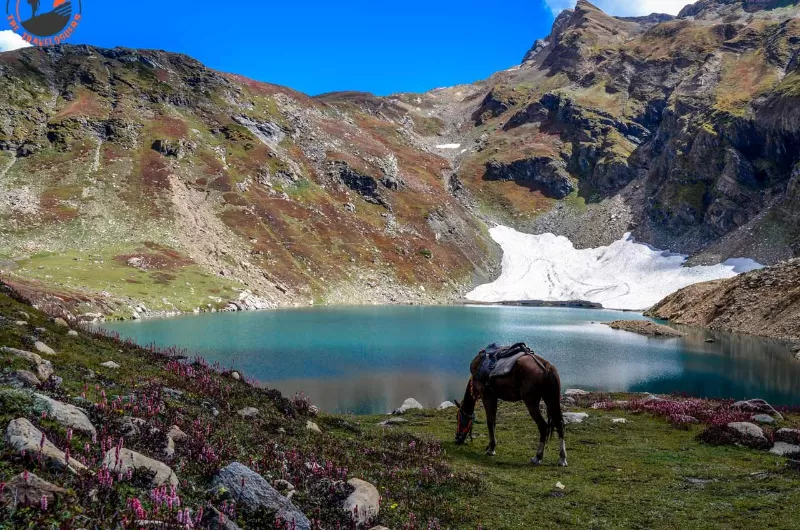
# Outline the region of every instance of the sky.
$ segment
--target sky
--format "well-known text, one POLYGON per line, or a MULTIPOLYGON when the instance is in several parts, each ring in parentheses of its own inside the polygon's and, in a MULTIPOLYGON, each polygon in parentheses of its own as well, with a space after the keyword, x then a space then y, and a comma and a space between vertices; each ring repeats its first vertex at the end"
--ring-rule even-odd
MULTIPOLYGON (((82 22, 68 42, 98 46, 161 49, 191 55, 211 68, 287 86, 312 95, 339 90, 360 90, 382 95, 398 92, 422 92, 438 87, 474 82, 518 64, 535 40, 548 35, 556 13, 574 6, 576 0, 462 0, 406 0, 400 4, 367 0, 271 2, 240 0, 228 4, 206 0, 187 0, 122 2, 83 0, 82 22)), ((595 5, 614 15, 627 16, 663 12, 676 14, 687 0, 596 0, 595 5)), ((17 48, 25 44, 2 20, 0 24, 0 51, 17 48)), ((50 0, 42 0, 41 14, 50 0)), ((23 9, 29 9, 25 1, 20 0, 23 9)))

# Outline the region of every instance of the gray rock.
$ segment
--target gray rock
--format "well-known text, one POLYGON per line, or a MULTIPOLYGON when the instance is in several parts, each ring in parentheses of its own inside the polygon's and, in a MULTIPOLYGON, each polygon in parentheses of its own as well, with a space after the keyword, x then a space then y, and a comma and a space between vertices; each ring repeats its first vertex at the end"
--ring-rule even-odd
POLYGON ((53 503, 57 495, 65 494, 66 490, 60 487, 50 483, 29 472, 28 474, 21 473, 8 481, 2 491, 0 491, 0 501, 6 506, 10 506, 14 508, 17 506, 38 508, 41 506, 42 498, 46 498, 49 504, 53 503))
POLYGON ((163 463, 123 447, 117 454, 117 448, 113 448, 106 453, 103 462, 111 472, 118 473, 127 472, 128 468, 134 471, 141 469, 154 474, 150 485, 154 487, 166 484, 177 486, 179 482, 177 476, 170 467, 163 463))
POLYGON ((168 437, 173 440, 177 443, 182 443, 188 440, 188 435, 183 432, 177 425, 172 425, 167 434, 168 437))
POLYGON ((107 361, 102 363, 101 362, 100 366, 111 369, 119 369, 120 365, 113 361, 107 361))
POLYGON ((97 431, 83 410, 73 405, 57 401, 45 395, 36 393, 34 396, 34 404, 37 409, 46 411, 49 417, 63 426, 92 435, 96 435, 97 431))
POLYGON ((143 428, 147 427, 147 421, 141 418, 131 417, 128 416, 121 419, 120 422, 120 431, 124 437, 132 437, 139 436, 143 428))
POLYGON ((767 442, 767 440, 762 429, 756 425, 748 422, 734 422, 727 424, 727 427, 737 432, 746 438, 759 442, 767 442))
POLYGON ((571 412, 563 412, 564 424, 567 425, 577 423, 583 423, 584 419, 588 418, 588 414, 580 412, 581 413, 571 412))
POLYGON ((409 422, 406 419, 398 417, 392 417, 388 419, 378 423, 377 426, 388 426, 395 425, 409 422))
POLYGON ((40 382, 36 375, 29 371, 25 370, 17 370, 0 378, 0 382, 9 385, 14 388, 36 388, 40 382))
POLYGON ((768 451, 771 453, 780 456, 792 456, 796 455, 800 453, 800 445, 796 445, 790 444, 783 442, 776 442, 773 447, 768 451))
POLYGON ((38 352, 45 355, 56 355, 55 351, 44 343, 40 341, 34 341, 34 349, 38 352))
POLYGON ((315 423, 311 421, 307 421, 306 424, 306 429, 317 433, 321 433, 322 432, 318 425, 315 423))
POLYGON ((71 336, 75 337, 79 335, 77 331, 73 330, 69 330, 68 333, 69 336, 71 336))
POLYGON ((751 420, 761 424, 774 424, 776 423, 775 419, 771 416, 767 414, 758 414, 751 417, 751 420))
POLYGON ((349 514, 354 522, 359 525, 363 525, 374 519, 379 514, 380 504, 380 495, 376 487, 369 483, 361 479, 353 478, 348 481, 348 485, 356 489, 348 496, 343 505, 343 510, 349 514))
POLYGON ((393 411, 393 414, 398 415, 403 414, 410 410, 420 410, 424 407, 417 401, 413 398, 407 398, 401 406, 393 411))
POLYGON ((259 409, 252 407, 247 407, 238 411, 237 414, 242 417, 247 418, 252 418, 258 416, 260 413, 259 409))
POLYGON ((72 457, 67 464, 65 453, 59 449, 43 435, 44 434, 25 418, 18 418, 9 422, 6 430, 5 441, 7 447, 19 453, 25 453, 31 456, 41 454, 45 461, 59 468, 67 468, 71 471, 76 472, 87 468, 72 457))
POLYGON ((740 401, 733 404, 731 408, 748 412, 769 414, 783 421, 783 416, 768 403, 762 399, 753 399, 740 401))
POLYGON ((568 389, 563 393, 567 396, 573 397, 582 396, 590 394, 590 392, 580 389, 568 389))
POLYGON ((800 429, 785 428, 781 428, 776 431, 774 436, 776 441, 780 441, 785 442, 791 444, 800 444, 800 429))
POLYGON ((15 321, 15 325, 19 326, 20 327, 24 327, 28 325, 28 323, 29 322, 20 320, 21 321, 15 321))
POLYGON ((238 381, 241 380, 241 375, 236 371, 231 371, 230 373, 230 377, 234 378, 233 379, 238 381))
POLYGON ((171 399, 178 400, 184 395, 184 392, 180 390, 174 389, 165 386, 162 390, 162 394, 171 399))
POLYGON ((225 515, 212 506, 208 506, 203 515, 200 528, 207 530, 241 530, 241 528, 232 521, 225 515))
POLYGON ((39 380, 43 382, 48 380, 53 373, 52 365, 50 361, 45 360, 37 354, 29 351, 6 347, 0 348, 0 352, 21 358, 31 363, 39 380))
POLYGON ((218 489, 223 488, 228 491, 234 500, 251 510, 262 508, 276 512, 276 518, 290 523, 294 522, 294 527, 298 530, 310 530, 310 523, 306 516, 296 508, 292 502, 277 491, 261 476, 239 462, 234 462, 219 471, 213 482, 213 488, 218 489))
POLYGON ((62 318, 58 317, 53 320, 53 321, 56 326, 61 327, 68 328, 69 324, 62 318))
POLYGON ((453 402, 449 401, 446 401, 442 403, 437 407, 437 410, 445 410, 450 408, 457 407, 456 406, 453 402))

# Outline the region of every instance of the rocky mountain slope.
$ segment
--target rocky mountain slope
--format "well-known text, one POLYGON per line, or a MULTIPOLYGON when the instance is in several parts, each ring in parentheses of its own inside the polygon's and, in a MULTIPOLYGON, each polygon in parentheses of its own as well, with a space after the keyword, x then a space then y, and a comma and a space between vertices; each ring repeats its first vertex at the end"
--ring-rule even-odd
POLYGON ((557 17, 551 35, 535 44, 520 65, 474 84, 386 97, 350 92, 311 97, 280 87, 210 70, 188 57, 164 52, 65 46, 0 54, 0 266, 7 280, 36 300, 77 313, 132 315, 144 312, 232 307, 256 307, 339 302, 431 302, 452 299, 496 275, 500 255, 486 227, 499 222, 527 232, 566 235, 579 247, 605 246, 631 230, 638 240, 693 255, 692 263, 712 263, 741 255, 771 264, 800 254, 800 8, 797 1, 702 0, 675 16, 614 18, 583 0, 557 17))
POLYGON ((652 308, 647 314, 653 317, 669 320, 675 323, 726 331, 744 333, 800 341, 800 260, 794 259, 775 266, 747 273, 731 279, 696 284, 683 289, 671 295, 652 308))

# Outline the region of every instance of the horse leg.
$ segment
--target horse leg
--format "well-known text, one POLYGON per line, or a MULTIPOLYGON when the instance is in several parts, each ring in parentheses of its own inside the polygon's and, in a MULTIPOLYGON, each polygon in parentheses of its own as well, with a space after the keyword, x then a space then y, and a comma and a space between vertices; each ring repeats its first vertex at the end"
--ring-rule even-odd
POLYGON ((539 429, 540 437, 540 441, 536 456, 530 460, 532 463, 537 465, 540 464, 543 459, 545 446, 548 433, 548 426, 546 421, 542 415, 539 407, 540 399, 539 397, 532 399, 527 399, 525 402, 528 409, 529 413, 539 429))
POLYGON ((497 444, 495 431, 497 418, 498 399, 494 397, 484 397, 482 401, 485 409, 489 434, 489 444, 486 450, 486 454, 493 457, 496 453, 496 446, 497 444))
POLYGON ((565 443, 565 438, 563 421, 556 425, 556 429, 559 436, 560 444, 560 455, 559 466, 564 467, 568 467, 567 459, 567 455, 565 443))

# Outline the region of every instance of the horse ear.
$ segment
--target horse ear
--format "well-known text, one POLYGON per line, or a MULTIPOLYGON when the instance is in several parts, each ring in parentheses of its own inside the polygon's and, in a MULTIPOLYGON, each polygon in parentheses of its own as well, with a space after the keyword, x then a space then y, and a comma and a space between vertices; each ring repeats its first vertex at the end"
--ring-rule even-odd
POLYGON ((457 400, 455 400, 453 401, 457 408, 460 409, 461 407, 461 403, 457 400))

